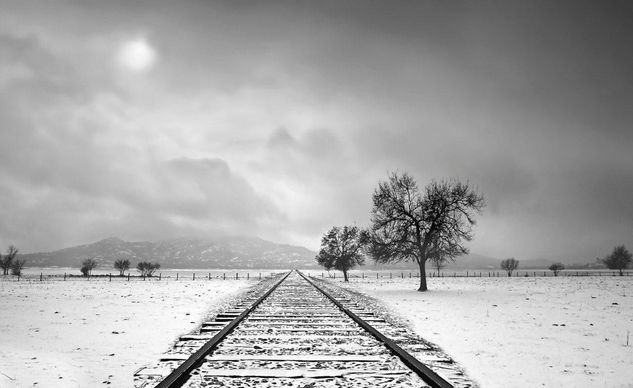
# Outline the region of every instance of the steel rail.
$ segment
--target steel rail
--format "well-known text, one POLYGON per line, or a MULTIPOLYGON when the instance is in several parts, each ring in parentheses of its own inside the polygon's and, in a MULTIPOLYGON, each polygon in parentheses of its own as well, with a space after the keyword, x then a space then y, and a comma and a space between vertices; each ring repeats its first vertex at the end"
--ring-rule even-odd
POLYGON ((427 383, 434 388, 453 388, 453 385, 448 382, 395 343, 380 332, 344 306, 327 292, 318 286, 302 273, 297 270, 300 275, 314 287, 318 290, 353 320, 386 346, 390 351, 401 359, 403 363, 411 369, 427 383))
POLYGON ((251 306, 247 308, 238 316, 229 323, 220 331, 215 335, 198 350, 194 353, 177 368, 168 375, 159 383, 154 388, 171 388, 180 387, 189 379, 191 372, 197 368, 203 363, 206 356, 215 349, 222 340, 238 325, 249 315, 251 311, 264 301, 288 276, 292 271, 286 274, 278 281, 264 294, 254 302, 251 306))

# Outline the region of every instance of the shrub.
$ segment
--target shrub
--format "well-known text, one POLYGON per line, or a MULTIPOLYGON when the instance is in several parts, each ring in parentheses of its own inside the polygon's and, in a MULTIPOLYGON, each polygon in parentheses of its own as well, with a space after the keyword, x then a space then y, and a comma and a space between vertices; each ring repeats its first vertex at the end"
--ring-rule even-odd
POLYGON ((501 269, 505 270, 509 276, 507 277, 511 277, 514 270, 518 268, 519 264, 519 261, 514 258, 507 258, 509 259, 502 260, 501 263, 501 269))
POLYGON ((80 269, 81 273, 82 272, 83 276, 88 277, 90 276, 93 269, 97 267, 97 263, 95 259, 91 258, 86 258, 86 259, 82 261, 82 265, 80 269))
POLYGON ((26 260, 22 259, 15 259, 12 263, 11 267, 11 271, 12 275, 19 276, 21 276, 23 267, 24 267, 26 260))
POLYGON ((120 271, 120 276, 124 276, 125 271, 129 270, 130 266, 130 261, 127 259, 119 259, 114 262, 114 268, 120 271))
POLYGON ((160 268, 160 264, 156 263, 144 262, 139 262, 137 265, 137 270, 140 271, 142 276, 152 277, 154 273, 154 272, 160 268))
POLYGON ((559 263, 555 263, 550 266, 549 269, 550 270, 554 272, 554 276, 557 276, 560 271, 565 269, 565 267, 562 263, 558 262, 559 263))

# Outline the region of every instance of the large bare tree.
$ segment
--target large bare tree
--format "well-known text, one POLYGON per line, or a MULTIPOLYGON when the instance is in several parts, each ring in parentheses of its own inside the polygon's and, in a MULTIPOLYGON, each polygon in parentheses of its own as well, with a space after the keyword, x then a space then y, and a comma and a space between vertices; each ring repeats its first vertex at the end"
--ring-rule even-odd
POLYGON ((328 270, 333 269, 342 271, 344 276, 344 281, 348 282, 348 271, 358 265, 362 265, 364 262, 363 248, 367 241, 367 232, 361 230, 355 226, 346 226, 340 227, 334 226, 322 237, 321 248, 316 258, 317 262, 328 270))
POLYGON ((425 267, 427 260, 437 257, 452 259, 469 251, 462 243, 472 239, 472 227, 475 223, 475 215, 481 212, 485 205, 484 198, 468 183, 464 183, 457 180, 433 181, 425 187, 424 194, 420 192, 414 179, 406 173, 390 173, 388 181, 381 181, 373 194, 373 205, 371 221, 369 252, 376 262, 383 263, 406 261, 416 261, 420 270, 420 280, 419 291, 427 291, 425 267))

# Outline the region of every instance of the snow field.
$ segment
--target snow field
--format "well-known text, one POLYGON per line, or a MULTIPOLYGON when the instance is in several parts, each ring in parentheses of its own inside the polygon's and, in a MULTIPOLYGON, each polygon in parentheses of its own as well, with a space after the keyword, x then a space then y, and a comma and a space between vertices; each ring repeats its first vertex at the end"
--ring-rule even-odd
POLYGON ((338 278, 335 283, 371 296, 379 301, 395 314, 409 321, 416 333, 441 347, 465 368, 468 374, 484 388, 509 387, 633 387, 633 277, 616 277, 522 278, 428 278, 429 292, 416 292, 420 279, 352 279, 346 286, 338 278))
POLYGON ((85 387, 104 386, 125 387, 133 385, 133 374, 138 368, 156 361, 179 336, 196 328, 208 315, 229 307, 231 302, 255 282, 243 280, 211 281, 119 281, 77 279, 77 280, 44 282, 34 281, 0 281, 0 387, 85 387))

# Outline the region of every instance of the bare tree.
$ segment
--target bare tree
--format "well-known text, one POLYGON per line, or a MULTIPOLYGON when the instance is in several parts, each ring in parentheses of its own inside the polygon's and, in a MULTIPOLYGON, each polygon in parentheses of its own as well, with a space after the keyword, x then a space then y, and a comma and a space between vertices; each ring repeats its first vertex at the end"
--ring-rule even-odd
POLYGON ((117 259, 114 263, 114 268, 120 271, 120 276, 124 276, 125 272, 125 271, 129 270, 130 266, 130 261, 127 259, 117 259))
POLYGON ((11 274, 17 276, 21 276, 22 272, 22 270, 26 262, 26 260, 22 259, 16 259, 12 261, 11 270, 11 274))
POLYGON ((12 267, 12 263, 19 250, 13 245, 10 245, 8 249, 7 248, 7 253, 4 257, 0 259, 0 267, 2 267, 3 271, 3 275, 8 275, 9 271, 9 269, 12 267))
POLYGON ((387 181, 381 181, 373 194, 372 225, 370 231, 371 239, 368 250, 373 259, 379 263, 385 263, 405 261, 414 261, 418 263, 420 271, 420 282, 419 291, 427 291, 425 267, 426 261, 439 255, 443 258, 452 260, 457 256, 468 253, 468 249, 463 245, 463 241, 470 241, 472 237, 472 227, 475 223, 475 214, 479 214, 485 205, 483 196, 479 194, 467 183, 463 183, 456 180, 438 182, 434 181, 425 187, 424 194, 421 194, 414 179, 408 174, 391 173, 387 181))
POLYGON ((328 270, 333 268, 342 271, 346 282, 348 281, 348 271, 357 265, 364 264, 363 248, 367 241, 368 236, 367 232, 361 230, 355 226, 348 226, 338 227, 334 226, 322 237, 321 248, 316 258, 317 262, 328 270))
POLYGON ((159 269, 160 268, 160 264, 156 263, 144 262, 139 262, 136 269, 140 271, 142 276, 152 277, 155 271, 159 269))
POLYGON ((91 273, 93 269, 97 267, 98 264, 95 259, 91 258, 87 258, 82 261, 82 265, 80 269, 83 275, 87 277, 91 276, 91 273))
POLYGON ((611 254, 603 260, 609 269, 615 269, 619 270, 619 275, 622 276, 624 269, 628 268, 632 261, 632 254, 626 249, 624 245, 620 245, 615 247, 611 254))
POLYGON ((562 263, 558 262, 553 264, 548 269, 554 272, 554 276, 557 276, 560 271, 565 269, 565 267, 562 263))
POLYGON ((501 261, 501 263, 500 267, 507 272, 509 278, 512 276, 512 272, 517 269, 519 265, 519 261, 514 258, 509 258, 501 261))

